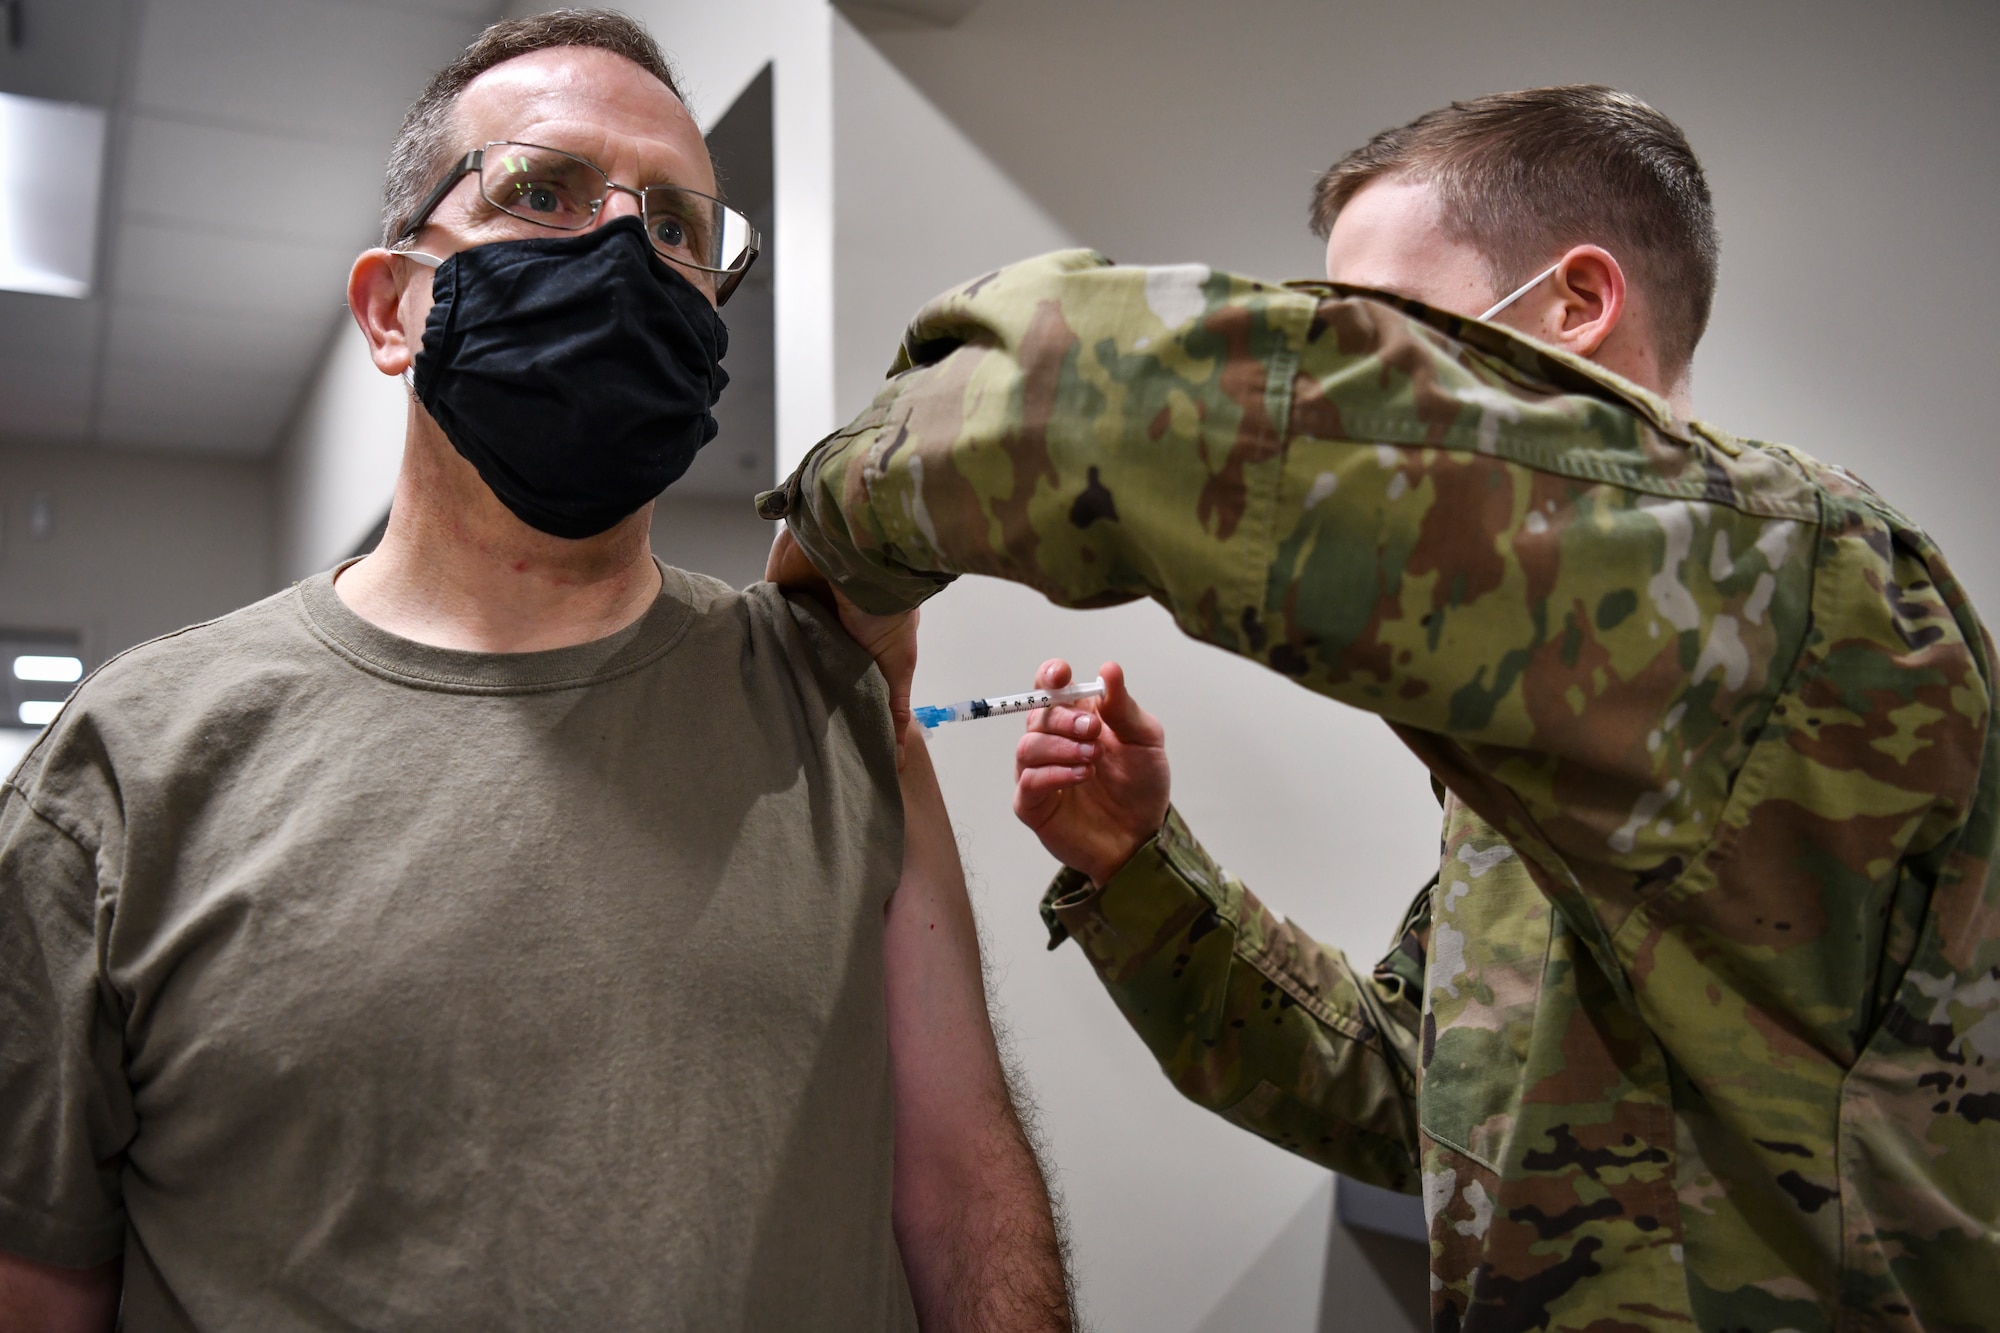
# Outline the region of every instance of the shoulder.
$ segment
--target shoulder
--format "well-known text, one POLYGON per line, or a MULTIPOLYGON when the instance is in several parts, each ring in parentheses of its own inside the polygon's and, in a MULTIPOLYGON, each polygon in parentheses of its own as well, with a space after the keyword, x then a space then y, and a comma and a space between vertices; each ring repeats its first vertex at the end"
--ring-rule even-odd
POLYGON ((320 651, 295 608, 296 589, 288 589, 228 615, 177 630, 118 653, 84 679, 21 762, 10 782, 39 810, 71 809, 86 822, 90 808, 103 803, 203 735, 214 736, 224 715, 255 712, 292 687, 306 662, 320 651))
POLYGON ((871 657, 845 631, 836 612, 814 595, 786 590, 767 582, 758 582, 740 593, 752 622, 783 644, 794 660, 824 681, 854 682, 861 677, 875 674, 871 657))
POLYGON ((229 614, 177 630, 121 652, 84 679, 58 719, 86 713, 102 716, 138 712, 179 711, 213 697, 227 697, 248 678, 296 660, 314 644, 297 608, 297 589, 289 588, 229 614))
POLYGON ((667 566, 668 594, 687 603, 699 636, 730 636, 742 656, 746 680, 765 674, 821 696, 829 706, 870 708, 878 703, 885 718, 887 714, 886 689, 868 689, 870 677, 879 687, 880 679, 868 654, 844 631, 834 610, 812 595, 787 591, 762 580, 739 590, 713 577, 667 566))
POLYGON ((848 635, 834 610, 810 594, 791 592, 761 581, 738 592, 745 621, 746 674, 762 675, 797 699, 805 717, 844 718, 844 728, 861 748, 877 758, 885 755, 892 771, 894 746, 887 685, 869 654, 848 635))

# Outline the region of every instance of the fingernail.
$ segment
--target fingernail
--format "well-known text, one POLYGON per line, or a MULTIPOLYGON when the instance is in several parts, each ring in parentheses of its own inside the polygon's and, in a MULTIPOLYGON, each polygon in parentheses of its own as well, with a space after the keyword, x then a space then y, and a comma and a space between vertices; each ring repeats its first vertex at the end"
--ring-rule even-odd
POLYGON ((1075 733, 1081 736, 1089 734, 1090 719, 1089 715, 1080 715, 1075 720, 1074 727, 1075 733))
POLYGON ((1095 756, 1097 748, 1094 744, 1088 743, 1082 743, 1079 748, 1081 756, 1087 759, 1095 756))
POLYGON ((1072 770, 1073 776, 1079 781, 1087 780, 1089 776, 1089 770, 1084 767, 1077 767, 1072 770))

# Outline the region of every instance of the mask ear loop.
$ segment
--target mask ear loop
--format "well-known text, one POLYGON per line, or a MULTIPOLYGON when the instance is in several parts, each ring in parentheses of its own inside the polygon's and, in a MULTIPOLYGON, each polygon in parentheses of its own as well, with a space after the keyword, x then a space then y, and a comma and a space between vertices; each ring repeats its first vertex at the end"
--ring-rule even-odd
MULTIPOLYGON (((390 250, 392 254, 412 260, 433 270, 439 269, 445 260, 427 253, 410 250, 390 250)), ((414 381, 414 366, 407 367, 400 377, 411 395, 415 397, 417 392, 414 381)))
POLYGON ((1482 322, 1489 321, 1496 315, 1509 307, 1561 268, 1560 260, 1532 278, 1477 317, 1482 322))

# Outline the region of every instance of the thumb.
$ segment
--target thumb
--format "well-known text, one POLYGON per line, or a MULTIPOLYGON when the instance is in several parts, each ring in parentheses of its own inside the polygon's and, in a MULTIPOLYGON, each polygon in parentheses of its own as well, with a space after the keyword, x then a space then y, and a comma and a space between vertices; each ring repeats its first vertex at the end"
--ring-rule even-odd
POLYGON ((1139 706, 1128 691, 1122 668, 1116 661, 1105 663, 1099 672, 1105 686, 1105 695, 1099 702, 1099 714, 1105 724, 1119 740, 1132 744, 1157 745, 1164 743, 1164 731, 1156 718, 1139 706))
POLYGON ((830 584, 810 562, 787 526, 779 523, 767 561, 764 579, 781 587, 813 591, 824 598, 830 590, 830 584))

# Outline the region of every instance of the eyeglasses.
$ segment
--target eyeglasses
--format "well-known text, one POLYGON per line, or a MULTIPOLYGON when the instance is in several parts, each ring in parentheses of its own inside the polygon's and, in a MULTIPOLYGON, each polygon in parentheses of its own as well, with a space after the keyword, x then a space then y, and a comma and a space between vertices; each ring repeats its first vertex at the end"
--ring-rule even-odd
POLYGON ((654 185, 639 189, 613 182, 597 165, 572 154, 543 146, 509 141, 492 141, 462 157, 430 193, 390 248, 399 250, 421 230, 437 207, 466 174, 476 174, 484 200, 503 213, 538 226, 575 232, 592 226, 610 192, 618 191, 638 197, 648 239, 662 259, 713 276, 716 305, 724 304, 760 254, 762 237, 746 216, 711 196, 678 186, 654 185))

